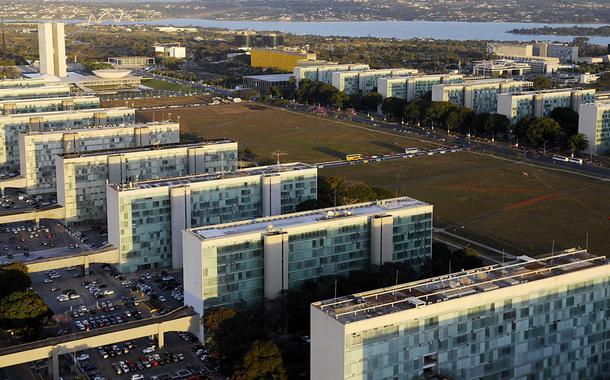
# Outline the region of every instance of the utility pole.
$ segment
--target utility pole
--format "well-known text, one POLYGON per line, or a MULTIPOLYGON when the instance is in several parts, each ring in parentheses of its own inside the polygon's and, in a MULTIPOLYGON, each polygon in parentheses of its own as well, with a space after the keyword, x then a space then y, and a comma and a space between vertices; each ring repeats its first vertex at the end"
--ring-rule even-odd
POLYGON ((5 26, 4 19, 1 20, 2 28, 2 55, 3 59, 5 59, 7 58, 6 47, 5 30, 5 26))
POLYGON ((276 163, 278 167, 278 171, 279 169, 281 164, 280 163, 280 157, 286 155, 286 153, 278 150, 274 152, 273 151, 272 156, 276 157, 276 163))

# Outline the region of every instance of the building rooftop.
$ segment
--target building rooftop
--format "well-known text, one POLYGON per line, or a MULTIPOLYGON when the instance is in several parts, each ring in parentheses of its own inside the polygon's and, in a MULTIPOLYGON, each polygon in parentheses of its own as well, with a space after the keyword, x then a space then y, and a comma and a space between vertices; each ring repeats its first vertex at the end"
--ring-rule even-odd
POLYGON ((274 74, 262 75, 244 76, 244 78, 259 80, 269 82, 280 82, 287 81, 294 75, 290 73, 288 74, 274 74))
POLYGON ((229 172, 205 174, 166 178, 127 183, 112 184, 110 185, 118 191, 128 191, 146 189, 170 186, 177 186, 223 179, 235 178, 258 175, 265 175, 297 170, 313 169, 317 167, 313 165, 302 163, 287 163, 285 164, 247 168, 229 172))
POLYGON ((560 253, 537 259, 522 255, 518 260, 502 264, 493 265, 391 287, 384 288, 314 303, 312 305, 343 324, 360 321, 454 299, 472 296, 490 291, 548 278, 597 266, 608 265, 608 260, 603 256, 597 256, 590 254, 585 250, 571 249, 560 253))
POLYGON ((227 139, 219 139, 215 140, 210 140, 194 143, 178 143, 154 145, 108 149, 85 151, 59 154, 58 156, 65 158, 74 158, 87 157, 102 156, 112 154, 121 154, 125 153, 149 151, 166 150, 182 148, 197 147, 212 145, 218 145, 230 143, 236 143, 235 141, 227 139))
MULTIPOLYGON (((98 97, 90 95, 72 95, 68 96, 63 96, 43 98, 16 99, 10 100, 0 100, 0 104, 4 104, 6 103, 10 104, 29 103, 33 103, 49 101, 58 101, 78 99, 99 99, 98 97)), ((26 114, 31 116, 31 113, 26 114)), ((53 111, 56 112, 58 111, 53 111)))
POLYGON ((510 95, 514 96, 527 95, 543 94, 566 93, 570 93, 576 91, 595 92, 595 89, 570 88, 557 88, 553 89, 540 90, 524 91, 520 91, 501 94, 502 95, 510 95))
POLYGON ((211 226, 196 228, 189 230, 202 239, 209 239, 265 230, 272 231, 279 231, 283 228, 323 221, 367 215, 374 215, 383 214, 389 211, 397 209, 413 208, 425 206, 430 206, 429 204, 409 197, 402 197, 384 200, 316 210, 261 218, 245 221, 222 224, 211 226))
POLYGON ((446 87, 450 87, 454 86, 459 87, 464 87, 482 85, 502 84, 517 83, 533 83, 528 81, 508 79, 498 78, 490 78, 486 79, 472 80, 459 83, 455 83, 439 84, 446 87))
POLYGON ((32 135, 48 135, 60 133, 71 133, 88 132, 92 130, 103 130, 114 129, 133 128, 150 126, 155 125, 174 125, 178 126, 178 123, 170 122, 148 122, 144 123, 123 123, 115 125, 110 125, 90 126, 82 128, 65 129, 61 128, 52 130, 40 131, 29 131, 25 134, 32 135))

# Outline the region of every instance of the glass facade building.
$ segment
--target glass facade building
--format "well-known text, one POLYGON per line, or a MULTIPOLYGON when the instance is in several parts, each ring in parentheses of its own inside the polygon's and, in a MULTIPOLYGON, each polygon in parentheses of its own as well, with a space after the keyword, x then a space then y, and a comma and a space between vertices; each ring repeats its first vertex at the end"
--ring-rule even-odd
POLYGON ((359 379, 409 379, 446 376, 453 379, 594 379, 610 370, 610 328, 606 322, 610 308, 610 267, 605 257, 596 257, 584 251, 570 250, 554 256, 541 259, 522 257, 516 262, 496 265, 436 278, 314 303, 311 308, 311 378, 315 380, 359 379))
POLYGON ((143 181, 130 184, 107 185, 107 195, 109 242, 120 249, 121 269, 127 273, 150 268, 182 268, 182 230, 184 229, 294 212, 300 203, 317 198, 317 168, 306 164, 284 164, 279 166, 257 167, 239 170, 233 172, 170 178, 153 181, 143 181))
POLYGON ((305 281, 325 276, 339 276, 388 262, 405 262, 417 267, 431 255, 432 233, 432 206, 409 198, 396 198, 382 201, 285 215, 187 230, 183 237, 185 302, 201 313, 210 308, 227 305, 253 304, 278 297, 282 290, 299 288, 305 281))
MULTIPOLYGON (((56 160, 57 186, 58 203, 65 208, 65 221, 67 225, 98 224, 106 224, 106 183, 120 183, 190 175, 237 170, 237 143, 229 140, 216 140, 189 144, 173 144, 157 146, 144 146, 132 148, 71 153, 60 155, 56 160)), ((172 143, 179 140, 178 126, 176 124, 175 133, 161 138, 169 138, 172 143)))
POLYGON ((75 110, 86 109, 93 109, 100 108, 100 102, 99 98, 92 96, 75 96, 73 97, 63 97, 36 99, 27 99, 0 101, 0 112, 2 115, 46 112, 75 110))

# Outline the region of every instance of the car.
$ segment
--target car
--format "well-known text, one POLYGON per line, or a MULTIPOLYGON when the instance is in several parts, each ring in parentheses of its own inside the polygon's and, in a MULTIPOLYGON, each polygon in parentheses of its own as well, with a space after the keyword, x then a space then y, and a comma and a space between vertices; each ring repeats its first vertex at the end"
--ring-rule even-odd
POLYGON ((53 282, 53 279, 49 278, 47 278, 43 280, 43 283, 48 284, 53 282))
POLYGON ((154 346, 150 346, 146 347, 141 351, 145 354, 151 353, 154 352, 156 347, 154 346))
POLYGON ((159 295, 161 296, 158 296, 159 301, 164 302, 167 300, 163 295, 159 295))
POLYGON ((79 355, 78 354, 77 359, 78 361, 82 361, 89 360, 89 354, 85 353, 83 353, 79 355))
POLYGON ((49 290, 52 292, 55 292, 60 290, 60 288, 58 287, 53 287, 49 290))
POLYGON ((80 298, 80 295, 78 294, 73 293, 71 294, 70 294, 69 298, 72 299, 76 299, 80 298))
POLYGON ((140 374, 132 374, 131 379, 132 380, 143 380, 144 378, 144 376, 140 374))
POLYGON ((62 294, 56 297, 59 302, 69 301, 68 300, 70 299, 69 296, 65 295, 66 294, 62 294))

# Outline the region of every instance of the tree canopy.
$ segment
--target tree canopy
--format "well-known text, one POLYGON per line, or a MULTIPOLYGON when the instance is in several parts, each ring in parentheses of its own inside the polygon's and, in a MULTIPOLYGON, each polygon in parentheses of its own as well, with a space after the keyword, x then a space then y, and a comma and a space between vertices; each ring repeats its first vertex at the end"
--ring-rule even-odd
POLYGON ((1 299, 16 291, 23 290, 31 286, 31 279, 28 273, 27 267, 22 263, 17 262, 9 264, 0 267, 0 299, 1 299))
POLYGON ((287 379, 286 372, 284 368, 281 354, 278 348, 273 342, 267 341, 255 341, 244 357, 242 367, 236 371, 232 378, 234 380, 283 380, 287 379))
POLYGON ((45 317, 49 316, 51 312, 44 300, 33 291, 16 291, 0 300, 0 323, 3 328, 18 328, 35 326, 45 317))

